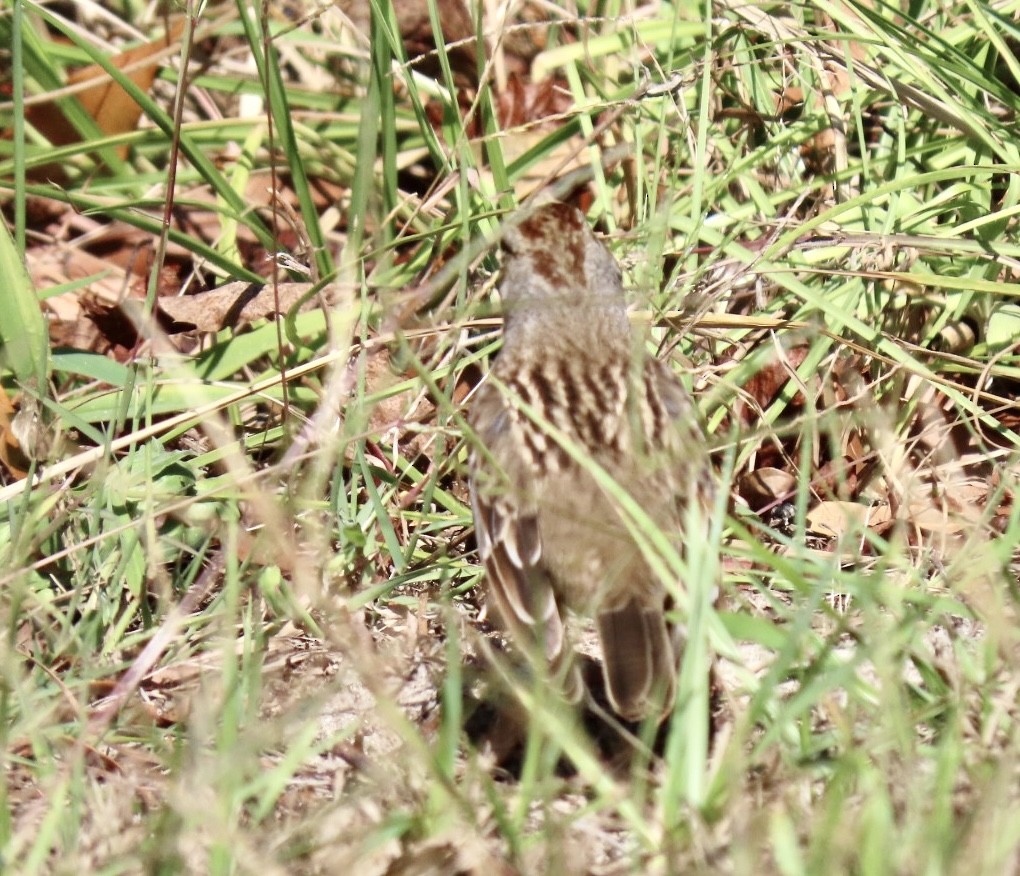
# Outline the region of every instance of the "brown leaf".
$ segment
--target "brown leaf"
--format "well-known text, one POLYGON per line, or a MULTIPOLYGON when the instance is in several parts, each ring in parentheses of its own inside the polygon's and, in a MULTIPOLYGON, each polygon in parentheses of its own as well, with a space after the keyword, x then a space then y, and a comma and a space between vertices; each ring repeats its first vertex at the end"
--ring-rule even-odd
POLYGON ((278 314, 286 314, 298 304, 303 311, 319 305, 317 297, 309 294, 315 285, 309 282, 279 283, 275 289, 272 284, 262 285, 238 281, 208 291, 185 296, 160 298, 157 308, 174 322, 206 332, 216 332, 227 327, 236 328, 278 314))
POLYGON ((518 75, 510 75, 506 87, 498 96, 497 109, 501 127, 506 129, 539 122, 569 112, 574 104, 566 79, 555 77, 548 77, 536 82, 526 82, 518 75))
POLYGON ((23 452, 16 436, 13 424, 16 409, 14 404, 7 394, 2 385, 0 385, 0 460, 16 481, 26 478, 30 462, 28 456, 23 452))
MULTIPOLYGON (((72 86, 97 79, 97 83, 75 93, 79 102, 104 134, 111 135, 130 132, 136 127, 142 113, 141 107, 97 63, 73 71, 68 77, 68 85, 72 86)), ((161 52, 180 36, 186 20, 182 17, 172 22, 167 33, 159 39, 135 47, 111 58, 110 62, 120 70, 125 70, 127 78, 144 91, 150 90, 161 64, 157 61, 134 68, 134 65, 161 52)), ((31 105, 26 113, 26 119, 54 145, 66 145, 80 140, 80 134, 52 102, 31 105)), ((35 172, 51 176, 60 170, 58 166, 48 166, 35 172)), ((127 145, 116 148, 122 159, 127 153, 127 145)))
POLYGON ((876 529, 892 522, 892 512, 890 506, 884 504, 868 505, 845 501, 823 501, 807 513, 807 523, 810 531, 826 537, 837 537, 864 527, 876 529))
POLYGON ((987 519, 986 509, 990 490, 989 481, 973 479, 969 480, 960 478, 946 482, 943 495, 924 494, 912 498, 907 509, 907 521, 914 526, 931 534, 951 535, 966 531, 971 531, 987 519))
POLYGON ((944 535, 954 535, 960 533, 965 527, 969 529, 971 524, 954 514, 950 514, 947 508, 926 502, 917 502, 911 504, 908 510, 907 519, 910 524, 929 533, 944 535))
MULTIPOLYGON (((809 348, 805 343, 784 351, 784 361, 775 361, 762 368, 743 386, 744 392, 756 401, 759 409, 764 410, 774 401, 779 392, 789 381, 791 376, 806 358, 809 348)), ((742 414, 745 422, 751 422, 754 418, 754 412, 747 409, 747 405, 741 402, 735 409, 742 414)), ((803 407, 805 401, 802 393, 796 392, 790 402, 790 408, 796 409, 803 407)))
POLYGON ((738 493, 748 504, 751 509, 757 512, 764 508, 786 500, 796 493, 797 478, 790 473, 773 467, 763 467, 741 475, 737 484, 738 493))

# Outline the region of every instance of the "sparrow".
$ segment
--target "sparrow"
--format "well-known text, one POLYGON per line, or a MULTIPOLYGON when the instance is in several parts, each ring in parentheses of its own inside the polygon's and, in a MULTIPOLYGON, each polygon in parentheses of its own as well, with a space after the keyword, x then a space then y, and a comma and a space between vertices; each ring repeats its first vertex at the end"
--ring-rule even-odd
POLYGON ((667 622, 670 588, 652 568, 630 518, 606 484, 610 477, 681 550, 686 507, 695 501, 710 507, 710 480, 705 439, 689 394, 670 368, 647 353, 628 320, 620 266, 577 209, 557 201, 539 206, 505 229, 502 241, 504 262, 499 291, 504 313, 503 347, 471 403, 468 420, 476 438, 470 458, 470 492, 478 549, 486 577, 488 599, 513 640, 547 669, 574 703, 584 692, 563 624, 568 610, 594 619, 603 655, 602 671, 610 705, 623 720, 660 719, 672 708, 683 636, 667 622))

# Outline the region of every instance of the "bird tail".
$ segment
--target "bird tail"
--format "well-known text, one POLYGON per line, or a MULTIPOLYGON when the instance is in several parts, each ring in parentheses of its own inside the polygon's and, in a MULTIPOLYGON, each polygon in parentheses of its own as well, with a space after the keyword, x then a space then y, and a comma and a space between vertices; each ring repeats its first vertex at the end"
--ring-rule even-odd
POLYGON ((671 708, 675 694, 677 667, 677 658, 661 605, 653 607, 633 599, 621 607, 602 611, 597 615, 597 624, 604 655, 603 671, 610 702, 615 711, 626 720, 636 721, 652 715, 659 718, 671 708))

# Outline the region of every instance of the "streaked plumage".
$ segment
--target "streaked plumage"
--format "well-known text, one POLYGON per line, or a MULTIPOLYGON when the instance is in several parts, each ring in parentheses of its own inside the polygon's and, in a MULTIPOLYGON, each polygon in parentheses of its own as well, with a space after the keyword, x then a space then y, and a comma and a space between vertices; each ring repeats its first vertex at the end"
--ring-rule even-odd
POLYGON ((553 203, 539 207, 504 234, 505 264, 500 290, 505 316, 504 344, 490 375, 473 400, 469 419, 480 443, 472 452, 471 493, 480 554, 486 569, 489 595, 500 617, 519 644, 534 642, 571 697, 580 693, 564 632, 564 608, 594 617, 604 655, 604 674, 611 705, 621 716, 632 721, 668 709, 673 698, 678 658, 665 617, 667 589, 653 572, 614 501, 576 457, 579 452, 609 474, 680 547, 682 509, 690 496, 706 502, 707 470, 703 438, 686 391, 667 366, 646 355, 631 333, 618 264, 588 227, 583 214, 565 204, 553 203))

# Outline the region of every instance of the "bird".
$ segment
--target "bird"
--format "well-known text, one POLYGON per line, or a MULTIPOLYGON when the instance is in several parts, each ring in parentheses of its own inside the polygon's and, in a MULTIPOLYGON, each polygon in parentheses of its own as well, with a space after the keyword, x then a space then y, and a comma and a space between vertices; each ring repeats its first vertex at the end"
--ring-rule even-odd
POLYGON ((488 375, 471 398, 467 421, 474 435, 469 464, 469 487, 477 544, 490 602, 512 641, 544 665, 570 701, 579 702, 584 689, 564 627, 568 611, 593 619, 602 650, 602 673, 610 707, 624 721, 662 720, 674 702, 683 635, 667 621, 670 588, 654 570, 618 497, 606 484, 610 477, 681 550, 685 512, 691 502, 711 506, 711 484, 705 437, 692 398, 669 366, 647 353, 642 339, 630 327, 620 266, 577 209, 562 202, 546 202, 505 227, 501 241, 504 259, 499 288, 504 320, 503 342, 488 375))

